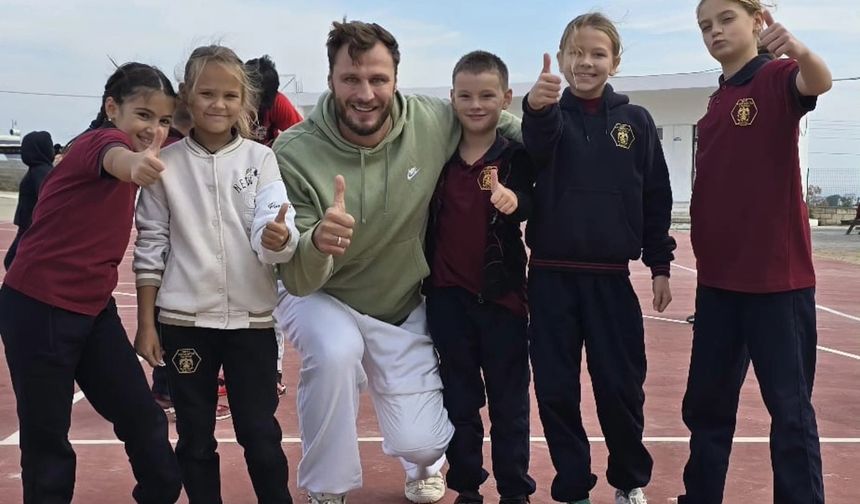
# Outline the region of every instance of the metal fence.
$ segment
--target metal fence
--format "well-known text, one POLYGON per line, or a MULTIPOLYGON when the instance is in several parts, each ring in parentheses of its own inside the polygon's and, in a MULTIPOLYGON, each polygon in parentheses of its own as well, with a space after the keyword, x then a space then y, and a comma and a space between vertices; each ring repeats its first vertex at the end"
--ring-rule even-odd
POLYGON ((807 174, 807 202, 810 207, 849 208, 856 208, 860 202, 860 162, 857 167, 810 167, 807 174))

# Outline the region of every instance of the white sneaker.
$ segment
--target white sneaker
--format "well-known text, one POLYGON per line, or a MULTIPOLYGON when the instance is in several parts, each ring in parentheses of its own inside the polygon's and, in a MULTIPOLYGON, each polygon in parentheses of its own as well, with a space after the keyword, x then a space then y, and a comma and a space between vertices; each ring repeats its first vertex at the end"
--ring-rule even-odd
POLYGON ((648 504, 644 493, 641 488, 637 488, 626 493, 621 490, 616 490, 615 499, 616 504, 648 504))
POLYGON ((309 492, 308 495, 308 500, 309 504, 346 504, 346 494, 319 493, 309 492))
POLYGON ((446 483, 441 473, 437 473, 425 479, 412 481, 407 481, 405 485, 405 495, 408 500, 417 504, 427 504, 436 502, 440 500, 444 497, 446 490, 446 483))

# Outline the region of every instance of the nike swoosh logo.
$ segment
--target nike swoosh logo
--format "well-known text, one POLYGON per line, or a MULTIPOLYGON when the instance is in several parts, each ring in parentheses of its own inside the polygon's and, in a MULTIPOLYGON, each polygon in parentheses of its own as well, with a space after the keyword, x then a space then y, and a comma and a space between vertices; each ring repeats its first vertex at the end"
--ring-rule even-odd
POLYGON ((414 166, 408 170, 407 173, 407 179, 411 181, 418 173, 420 171, 420 167, 414 166))

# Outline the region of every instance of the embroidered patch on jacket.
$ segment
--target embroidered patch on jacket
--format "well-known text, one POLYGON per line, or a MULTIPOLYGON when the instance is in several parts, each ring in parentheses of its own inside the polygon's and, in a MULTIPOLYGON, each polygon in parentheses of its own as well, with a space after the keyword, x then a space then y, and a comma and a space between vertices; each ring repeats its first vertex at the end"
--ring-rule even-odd
POLYGON ((172 359, 172 361, 179 374, 191 374, 195 373, 202 359, 194 348, 181 348, 176 351, 172 359))
POLYGON ((616 123, 610 134, 617 147, 626 149, 630 149, 636 139, 632 128, 629 124, 623 123, 616 123))
POLYGON ((250 187, 254 187, 259 176, 258 169, 252 165, 251 167, 247 168, 243 176, 241 177, 234 183, 233 188, 237 193, 241 193, 250 187))
POLYGON ((753 98, 743 98, 738 100, 731 113, 734 125, 743 127, 752 125, 758 114, 758 110, 755 102, 753 98))
POLYGON ((492 166, 486 166, 480 173, 478 181, 480 189, 484 191, 492 191, 492 172, 497 171, 497 166, 492 166))

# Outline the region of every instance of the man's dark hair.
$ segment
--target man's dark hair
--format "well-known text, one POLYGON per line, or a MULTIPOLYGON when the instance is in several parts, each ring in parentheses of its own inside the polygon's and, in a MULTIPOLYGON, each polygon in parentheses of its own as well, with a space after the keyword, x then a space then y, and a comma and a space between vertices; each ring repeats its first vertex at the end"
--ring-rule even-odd
POLYGON ((452 73, 452 82, 460 72, 466 72, 476 74, 487 72, 495 72, 498 74, 501 86, 505 92, 508 88, 509 73, 506 64, 497 55, 481 50, 477 50, 464 55, 456 64, 452 73))
POLYGON ((332 73, 335 59, 338 52, 344 45, 348 45, 348 53, 354 63, 360 56, 371 49, 378 43, 382 43, 388 50, 392 57, 396 76, 400 59, 399 46, 393 35, 384 28, 375 23, 367 23, 359 21, 346 21, 345 18, 343 22, 334 21, 326 42, 329 65, 329 74, 332 73))

